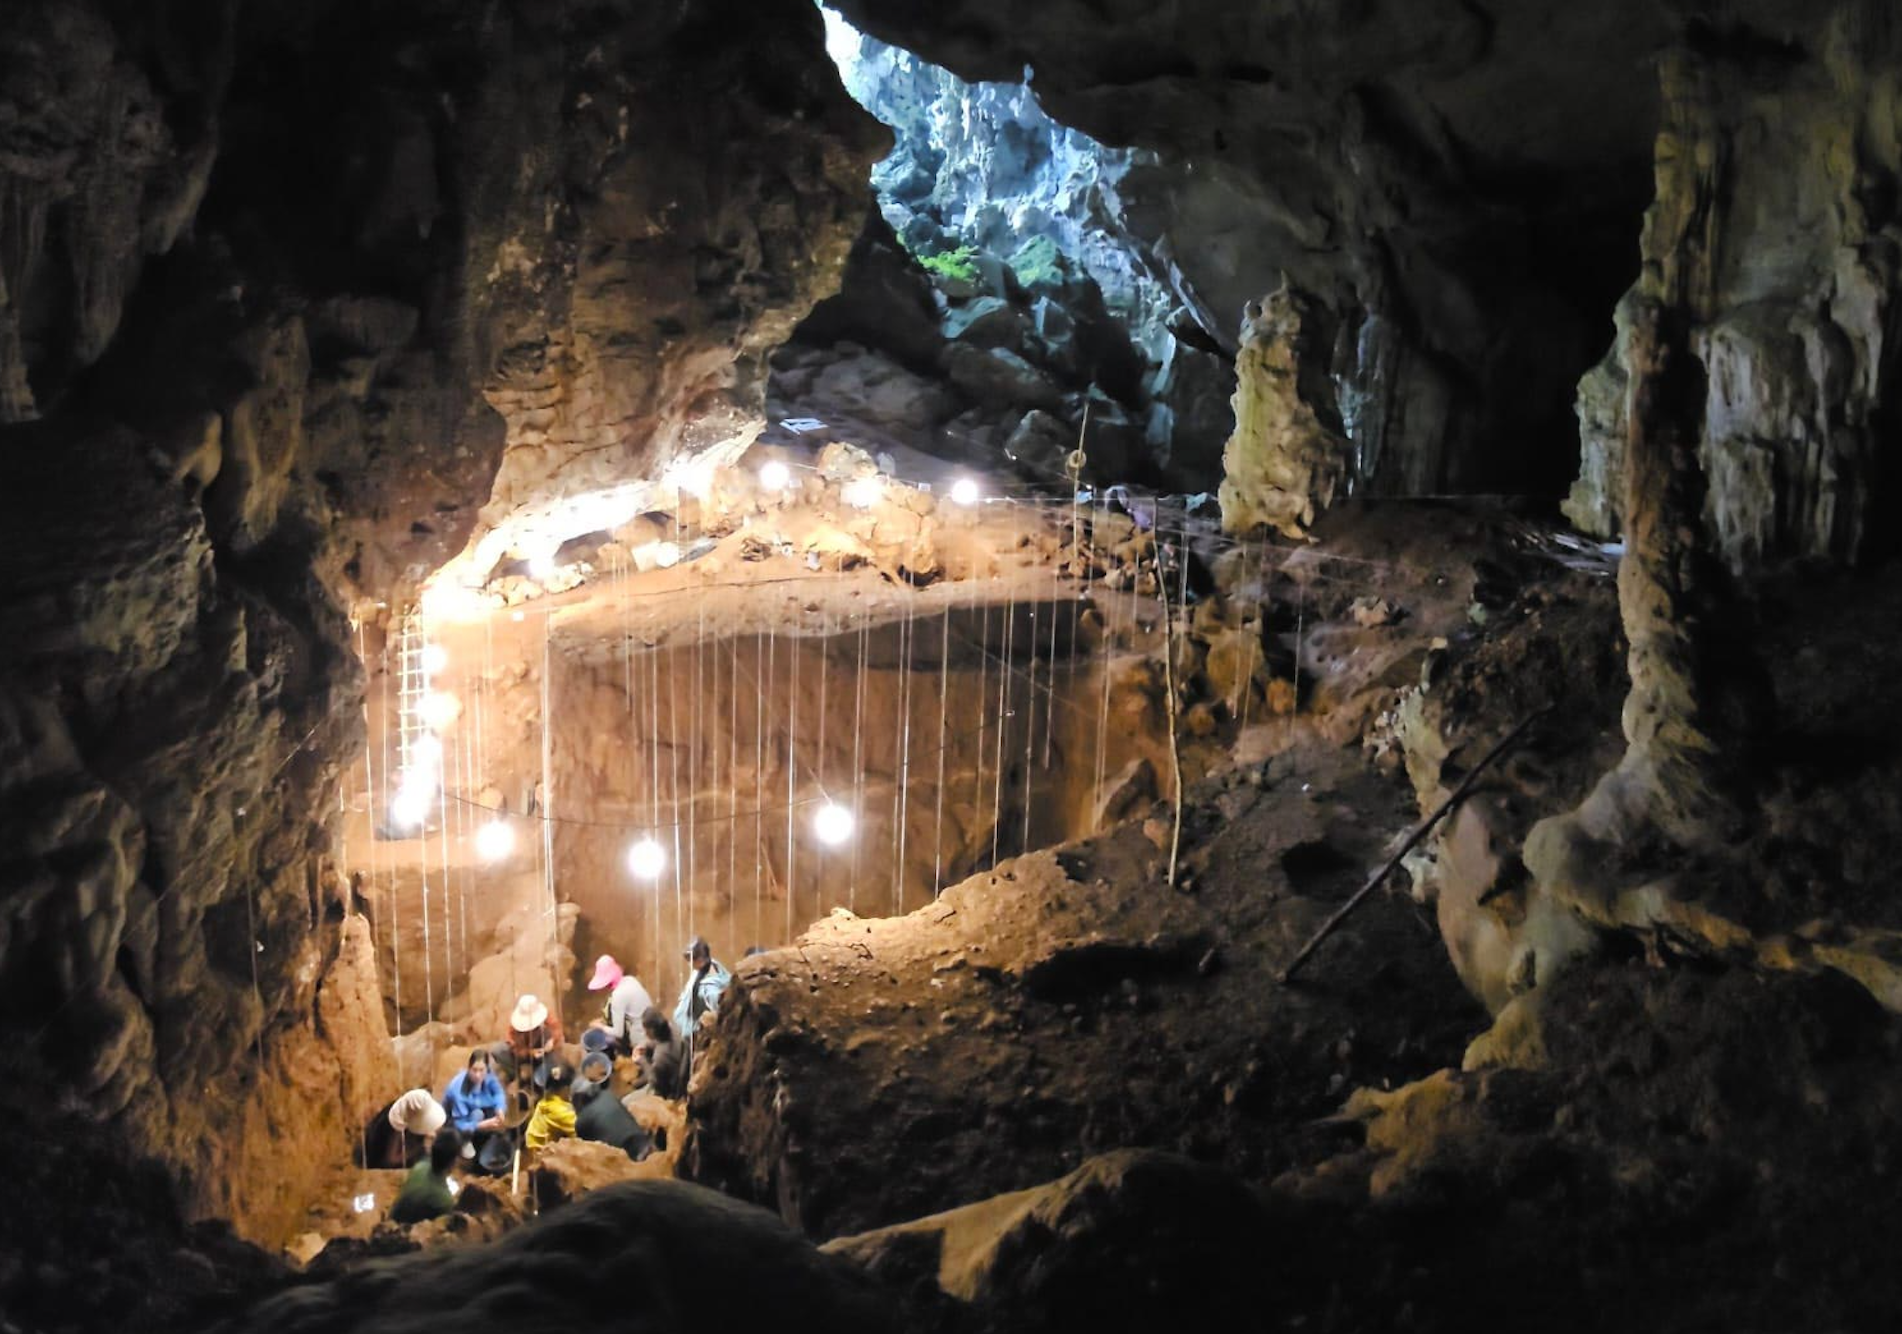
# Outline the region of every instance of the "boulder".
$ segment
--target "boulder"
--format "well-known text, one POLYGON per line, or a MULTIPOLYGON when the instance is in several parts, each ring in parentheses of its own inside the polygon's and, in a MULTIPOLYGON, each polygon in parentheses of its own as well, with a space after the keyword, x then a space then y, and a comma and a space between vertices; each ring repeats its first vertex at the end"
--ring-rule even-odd
POLYGON ((951 402, 941 385, 919 376, 885 356, 847 344, 841 346, 841 355, 823 367, 813 381, 805 406, 823 417, 827 414, 844 414, 869 422, 911 431, 925 431, 947 416, 951 402))
POLYGON ((1248 1188, 1225 1171, 1173 1155, 1142 1150, 1121 1150, 1091 1159, 1062 1179, 911 1222, 835 1240, 822 1248, 891 1285, 929 1284, 979 1310, 988 1327, 1040 1333, 1095 1329, 1259 1328, 1277 1293, 1269 1214, 1248 1188))
POLYGON ((1031 365, 1020 356, 1004 348, 983 349, 964 343, 953 343, 941 353, 940 363, 946 377, 960 390, 978 402, 996 408, 1040 409, 1055 413, 1062 407, 1063 391, 1051 378, 1031 365))

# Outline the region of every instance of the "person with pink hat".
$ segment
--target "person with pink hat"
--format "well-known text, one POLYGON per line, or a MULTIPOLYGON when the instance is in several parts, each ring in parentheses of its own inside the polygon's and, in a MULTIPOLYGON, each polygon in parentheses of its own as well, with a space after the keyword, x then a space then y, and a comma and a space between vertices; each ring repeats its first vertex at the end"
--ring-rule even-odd
POLYGON ((612 954, 602 954, 597 961, 587 990, 608 992, 601 1019, 589 1024, 590 1031, 605 1031, 613 1052, 622 1055, 631 1055, 636 1046, 641 1017, 653 1004, 651 996, 636 976, 625 971, 612 954))

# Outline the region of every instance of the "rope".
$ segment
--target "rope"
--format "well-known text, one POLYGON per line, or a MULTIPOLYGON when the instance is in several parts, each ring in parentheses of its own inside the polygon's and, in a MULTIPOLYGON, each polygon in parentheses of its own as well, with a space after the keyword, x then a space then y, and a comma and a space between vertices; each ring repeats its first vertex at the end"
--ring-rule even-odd
POLYGON ((934 842, 933 899, 941 895, 943 882, 943 823, 946 763, 948 746, 948 680, 951 640, 950 616, 952 605, 948 600, 944 609, 940 648, 940 711, 938 733, 938 767, 935 791, 936 813, 934 842))

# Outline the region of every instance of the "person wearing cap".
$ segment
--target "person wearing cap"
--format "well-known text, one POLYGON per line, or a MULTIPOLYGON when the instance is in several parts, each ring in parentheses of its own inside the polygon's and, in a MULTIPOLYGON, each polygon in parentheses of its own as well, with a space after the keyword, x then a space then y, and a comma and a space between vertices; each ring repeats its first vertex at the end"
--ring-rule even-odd
POLYGON ((602 1029, 607 1032, 617 1053, 623 1055, 631 1054, 636 1044, 640 1016, 653 1004, 652 997, 636 976, 626 972, 612 955, 604 954, 596 962, 594 973, 587 987, 591 991, 607 990, 608 994, 601 1019, 590 1024, 590 1029, 602 1029))
POLYGON ((714 1012, 731 981, 731 975, 725 967, 712 959, 709 945, 704 937, 696 936, 682 953, 690 961, 692 970, 679 999, 673 1017, 675 1031, 687 1047, 686 1067, 690 1070, 696 1046, 697 1031, 706 1016, 714 1012))
POLYGON ((358 1148, 361 1165, 367 1168, 397 1169, 410 1166, 422 1157, 431 1139, 446 1121, 445 1111, 427 1089, 417 1088, 404 1093, 373 1116, 363 1130, 358 1148))
POLYGON ((580 1138, 612 1145, 623 1150, 631 1160, 640 1161, 652 1151, 652 1143, 647 1133, 612 1092, 612 1062, 605 1052, 591 1052, 582 1060, 581 1079, 574 1084, 573 1101, 576 1111, 576 1131, 580 1138))
POLYGON ((576 1111, 569 1097, 574 1071, 564 1062, 557 1060, 547 1065, 544 1091, 531 1116, 524 1135, 525 1148, 539 1151, 555 1140, 574 1137, 576 1133, 576 1111))

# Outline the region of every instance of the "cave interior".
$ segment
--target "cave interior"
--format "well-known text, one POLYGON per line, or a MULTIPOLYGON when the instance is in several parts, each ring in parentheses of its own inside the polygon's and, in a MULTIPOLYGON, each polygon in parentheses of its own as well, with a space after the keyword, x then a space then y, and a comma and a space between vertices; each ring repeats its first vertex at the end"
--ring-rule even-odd
POLYGON ((1902 25, 1886 0, 1428 0, 1415 4, 946 0, 316 0, 309 4, 13 0, 0 18, 0 1098, 11 1205, 0 1209, 0 1331, 400 1331, 466 1321, 647 1331, 744 1320, 797 1330, 1026 1334, 1223 1324, 1241 1329, 1892 1330, 1902 1318, 1901 1126, 1902 555, 1880 516, 1902 497, 1902 25), (573 1065, 612 958, 669 1014, 697 977, 696 939, 731 980, 693 1037, 683 1095, 662 1098, 628 1052, 600 1088, 651 1152, 584 1137, 454 1166, 454 1208, 416 1224, 389 1217, 407 1169, 368 1165, 368 1131, 406 1089, 441 1091, 535 1003, 562 1020, 573 1065))

